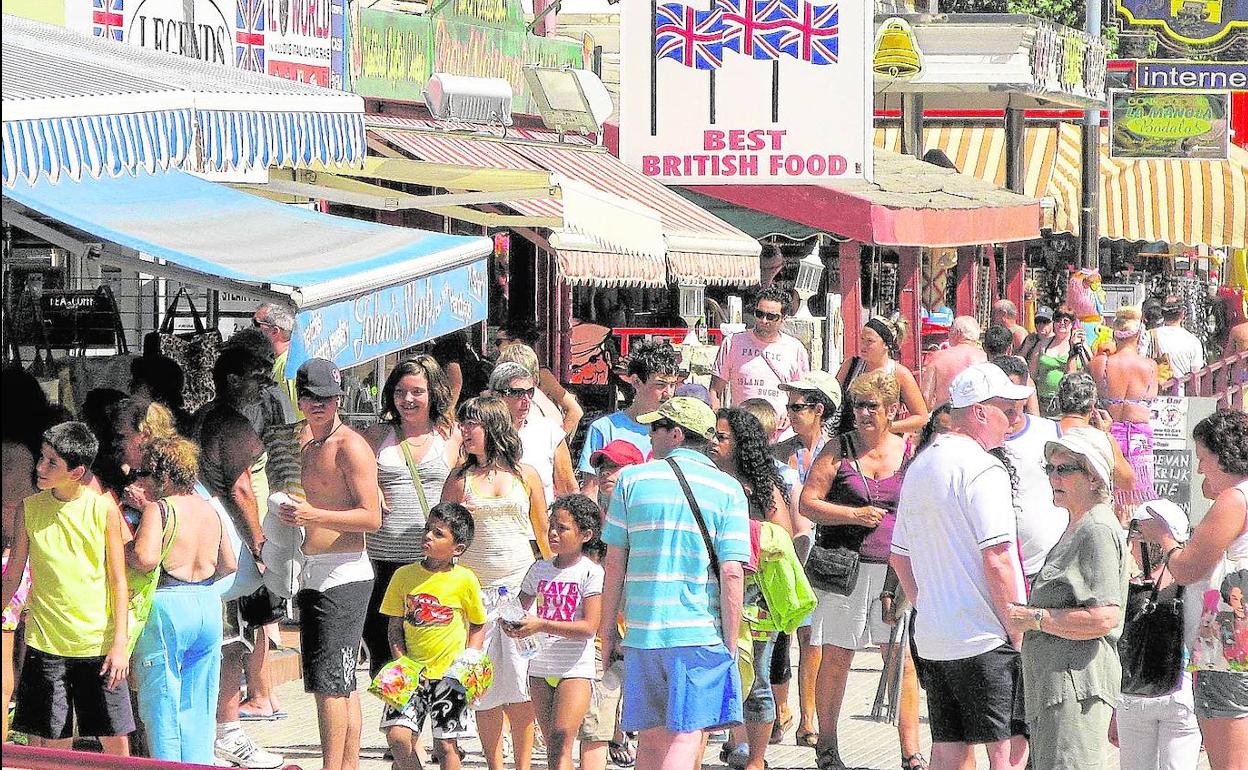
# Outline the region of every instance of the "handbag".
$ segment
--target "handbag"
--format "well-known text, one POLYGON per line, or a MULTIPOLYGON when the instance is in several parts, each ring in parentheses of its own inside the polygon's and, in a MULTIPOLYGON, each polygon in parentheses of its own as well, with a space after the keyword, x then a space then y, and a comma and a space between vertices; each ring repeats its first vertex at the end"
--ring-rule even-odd
POLYGON ((168 520, 168 525, 164 527, 160 560, 152 570, 145 573, 127 566, 126 570, 129 589, 128 614, 128 651, 132 653, 143 630, 150 614, 163 565, 169 554, 177 531, 178 522, 175 508, 163 499, 158 501, 163 520, 168 520))
MULTIPOLYGON (((874 528, 858 525, 834 525, 821 527, 822 532, 833 537, 839 536, 839 540, 829 545, 814 544, 805 565, 808 579, 814 588, 846 596, 854 593, 860 569, 862 543, 874 528)), ((863 487, 866 492, 868 505, 873 504, 869 488, 855 458, 851 461, 863 482, 863 487)))
POLYGON ((167 308, 162 321, 157 330, 149 333, 144 337, 144 356, 162 355, 173 360, 182 368, 184 376, 183 394, 184 406, 188 412, 192 412, 215 397, 212 372, 223 343, 220 330, 207 328, 188 291, 183 287, 177 292, 167 308), (174 327, 178 304, 182 297, 186 299, 195 328, 190 332, 174 333, 174 327))
MULTIPOLYGON (((1117 645, 1122 669, 1121 691, 1125 694, 1148 697, 1155 697, 1170 693, 1178 686, 1184 665, 1183 643, 1184 587, 1175 581, 1162 590, 1159 586, 1168 566, 1167 557, 1158 576, 1149 582, 1129 585, 1126 605, 1124 629, 1117 645)), ((1145 575, 1152 575, 1146 547, 1141 550, 1145 575)))

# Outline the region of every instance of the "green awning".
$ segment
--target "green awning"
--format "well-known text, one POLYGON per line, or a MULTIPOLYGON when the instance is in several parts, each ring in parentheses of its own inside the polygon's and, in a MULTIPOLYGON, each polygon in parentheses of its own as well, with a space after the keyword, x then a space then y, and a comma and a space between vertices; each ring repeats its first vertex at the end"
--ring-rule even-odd
POLYGON ((758 240, 775 235, 782 236, 795 241, 803 241, 821 232, 806 225, 716 199, 678 186, 674 186, 670 188, 686 199, 758 240))

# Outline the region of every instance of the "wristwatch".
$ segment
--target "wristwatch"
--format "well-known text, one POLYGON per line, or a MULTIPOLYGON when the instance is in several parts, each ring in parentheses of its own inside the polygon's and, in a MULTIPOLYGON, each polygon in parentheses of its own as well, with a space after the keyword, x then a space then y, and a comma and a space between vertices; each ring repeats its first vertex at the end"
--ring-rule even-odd
POLYGON ((1043 610, 1038 608, 1034 608, 1032 614, 1034 620, 1036 624, 1036 630, 1038 631, 1042 630, 1043 610))

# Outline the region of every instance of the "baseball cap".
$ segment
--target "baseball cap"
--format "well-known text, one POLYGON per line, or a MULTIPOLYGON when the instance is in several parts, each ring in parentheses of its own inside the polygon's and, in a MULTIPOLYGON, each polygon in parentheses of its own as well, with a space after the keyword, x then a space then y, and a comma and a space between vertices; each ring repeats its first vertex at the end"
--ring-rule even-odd
POLYGON ((685 429, 708 439, 715 437, 716 415, 707 404, 696 398, 685 396, 676 396, 662 403, 656 411, 638 416, 637 421, 642 424, 649 424, 662 419, 668 419, 685 429))
POLYGON ((1053 320, 1054 313, 1051 307, 1041 306, 1035 311, 1035 318, 1038 319, 1053 320))
POLYGON ((644 458, 639 448, 631 442, 621 439, 616 439, 609 442, 600 449, 593 452, 588 459, 591 467, 598 468, 607 461, 617 466, 625 466, 644 462, 644 458))
POLYGON ((1031 385, 1016 385, 1001 368, 991 363, 981 363, 970 366, 955 377, 950 387, 951 405, 955 408, 963 408, 995 398, 1001 398, 1009 400, 1025 400, 1035 391, 1031 385))
POLYGON ((330 361, 322 358, 314 358, 306 361, 297 369, 296 380, 296 393, 306 391, 318 397, 326 398, 343 395, 341 371, 330 361))
POLYGON ((842 400, 842 393, 840 384, 834 375, 823 371, 815 370, 809 372, 801 378, 793 382, 780 384, 780 389, 787 391, 818 391, 832 401, 834 409, 839 407, 842 400))
POLYGON ((1044 451, 1046 460, 1053 451, 1061 450, 1082 458, 1093 472, 1100 478, 1107 488, 1112 488, 1112 471, 1114 464, 1114 454, 1110 436, 1103 431, 1089 427, 1076 427, 1065 432, 1058 438, 1047 442, 1044 451))
POLYGON ((1176 541, 1184 542, 1188 539, 1190 526, 1188 518, 1180 506, 1169 500, 1159 499, 1141 503, 1132 517, 1131 521, 1147 520, 1151 518, 1156 518, 1163 521, 1176 541))

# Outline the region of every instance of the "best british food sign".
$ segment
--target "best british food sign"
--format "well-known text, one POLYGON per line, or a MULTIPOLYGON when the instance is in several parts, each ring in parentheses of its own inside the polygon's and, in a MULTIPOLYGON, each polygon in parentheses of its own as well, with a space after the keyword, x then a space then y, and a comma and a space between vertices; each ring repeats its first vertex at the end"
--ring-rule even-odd
POLYGON ((870 56, 873 28, 870 4, 855 0, 820 2, 813 0, 689 0, 684 3, 634 1, 621 4, 622 55, 620 157, 646 175, 670 184, 809 184, 840 179, 871 179, 871 116, 873 104, 870 56))

